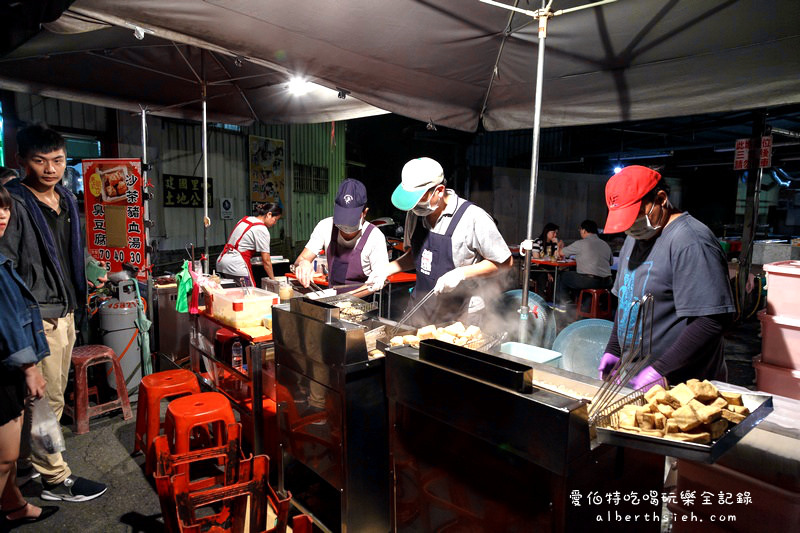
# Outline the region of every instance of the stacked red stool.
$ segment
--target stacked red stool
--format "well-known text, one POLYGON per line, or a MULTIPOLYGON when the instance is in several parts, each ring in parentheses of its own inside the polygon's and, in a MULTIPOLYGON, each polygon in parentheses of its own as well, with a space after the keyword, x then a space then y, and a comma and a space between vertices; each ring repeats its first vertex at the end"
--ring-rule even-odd
MULTIPOLYGON (((127 420, 133 417, 123 373, 114 351, 105 345, 86 345, 73 348, 71 360, 74 371, 74 407, 66 403, 64 409, 71 417, 75 424, 75 434, 84 434, 89 432, 89 420, 94 417, 121 408, 123 412, 123 419, 127 420), (88 371, 89 367, 110 362, 115 376, 118 397, 114 400, 89 407, 89 398, 88 371)), ((96 393, 95 388, 91 387, 96 393)))
POLYGON ((188 370, 176 369, 151 374, 143 378, 139 387, 139 393, 134 448, 134 452, 139 451, 144 452, 146 459, 146 473, 150 476, 154 471, 155 461, 151 451, 152 443, 159 434, 163 425, 160 412, 162 400, 200 393, 199 384, 194 373, 188 370))
POLYGON ((597 318, 610 320, 613 316, 613 311, 610 291, 606 289, 582 289, 579 296, 577 303, 576 317, 581 318, 597 318), (584 312, 584 297, 588 298, 588 310, 584 312))

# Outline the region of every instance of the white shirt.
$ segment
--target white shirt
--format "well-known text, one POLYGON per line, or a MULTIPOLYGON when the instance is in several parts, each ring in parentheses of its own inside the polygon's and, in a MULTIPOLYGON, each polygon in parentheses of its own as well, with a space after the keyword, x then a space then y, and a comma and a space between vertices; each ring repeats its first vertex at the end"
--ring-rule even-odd
MULTIPOLYGON (((361 256, 361 266, 365 275, 369 276, 375 268, 384 268, 389 262, 389 257, 386 243, 386 239, 382 232, 376 227, 371 231, 367 241, 363 248, 361 256)), ((333 227, 333 217, 329 217, 320 221, 314 229, 305 248, 315 253, 324 250, 327 254, 327 250, 330 244, 333 227)), ((363 232, 369 222, 363 221, 360 226, 361 232, 354 246, 358 246, 363 237, 363 232)))
MULTIPOLYGON (((477 263, 483 259, 487 259, 499 264, 505 262, 511 256, 511 252, 490 215, 477 205, 473 204, 464 211, 461 219, 453 233, 451 241, 453 262, 455 267, 467 266, 477 263)), ((404 243, 405 248, 411 248, 411 239, 415 229, 421 218, 424 227, 438 234, 446 233, 455 211, 465 200, 461 198, 451 189, 446 189, 448 203, 433 228, 430 228, 426 218, 415 215, 412 211, 408 211, 405 222, 404 243)), ((475 312, 485 307, 483 298, 479 296, 473 296, 470 301, 469 312, 475 312)))
MULTIPOLYGON (((245 217, 249 222, 258 224, 253 226, 244 234, 245 230, 248 226, 244 223, 239 223, 233 230, 227 242, 233 247, 241 236, 241 239, 238 248, 242 250, 251 250, 258 253, 264 252, 269 254, 270 250, 270 235, 268 229, 259 218, 253 216, 245 217)), ((218 257, 216 265, 218 272, 234 276, 249 276, 249 269, 238 250, 233 249, 218 257)))

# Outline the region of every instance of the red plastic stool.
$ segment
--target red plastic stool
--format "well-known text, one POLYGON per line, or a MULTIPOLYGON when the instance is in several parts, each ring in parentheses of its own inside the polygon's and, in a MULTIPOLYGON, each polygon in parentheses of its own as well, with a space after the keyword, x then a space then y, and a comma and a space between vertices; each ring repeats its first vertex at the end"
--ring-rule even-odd
POLYGON ((590 318, 611 319, 613 315, 613 311, 611 303, 610 291, 606 289, 582 289, 578 298, 576 314, 577 318, 590 318), (583 303, 585 296, 591 299, 589 307, 589 311, 584 311, 583 303))
POLYGON ((89 420, 96 416, 121 408, 123 412, 123 419, 127 420, 133 417, 123 373, 114 351, 105 345, 86 345, 73 348, 71 359, 75 375, 74 390, 75 406, 65 405, 64 410, 75 420, 75 434, 84 434, 89 432, 89 420), (88 399, 89 394, 88 377, 87 372, 89 367, 100 363, 111 363, 116 380, 118 399, 90 407, 88 399))
POLYGON ((227 425, 236 423, 233 411, 229 401, 224 395, 216 392, 204 392, 190 395, 175 399, 168 405, 165 420, 165 433, 170 446, 173 453, 185 453, 190 451, 190 439, 195 428, 207 429, 208 424, 212 426, 215 439, 217 445, 224 443, 227 425))
POLYGON ((159 372, 144 377, 140 383, 134 446, 134 452, 141 451, 146 455, 146 474, 150 475, 154 470, 154 458, 151 453, 151 447, 154 440, 159 434, 163 424, 160 414, 161 408, 161 401, 166 398, 172 398, 183 395, 199 393, 200 389, 197 379, 192 371, 180 369, 159 372))

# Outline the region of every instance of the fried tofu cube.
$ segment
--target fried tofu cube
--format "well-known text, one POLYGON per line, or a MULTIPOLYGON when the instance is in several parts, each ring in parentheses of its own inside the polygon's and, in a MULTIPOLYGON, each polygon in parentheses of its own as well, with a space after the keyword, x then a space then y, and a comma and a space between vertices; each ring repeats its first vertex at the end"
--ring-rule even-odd
POLYGON ((688 404, 695 396, 693 392, 686 384, 682 383, 670 389, 669 392, 671 396, 679 401, 681 406, 688 404))
POLYGON ((672 433, 678 433, 680 432, 680 428, 677 421, 673 419, 668 419, 665 428, 665 434, 672 433))
POLYGON ((636 414, 637 410, 635 405, 626 405, 618 411, 619 423, 621 425, 636 426, 636 414))
POLYGON ((724 434, 727 429, 729 424, 727 420, 723 419, 719 419, 705 426, 704 429, 709 432, 712 440, 715 440, 719 438, 724 434))
POLYGON ((641 432, 640 431, 638 427, 634 426, 620 425, 618 428, 619 430, 637 434, 641 432))
POLYGON ((728 405, 728 409, 733 412, 741 415, 746 416, 750 414, 750 412, 748 408, 744 406, 732 405, 728 405))
POLYGON ((667 391, 662 399, 661 403, 671 406, 674 409, 679 409, 682 405, 679 399, 675 397, 671 394, 671 391, 667 391))
POLYGON ((714 401, 719 396, 719 392, 717 388, 707 380, 701 381, 695 379, 687 381, 687 386, 694 394, 695 399, 701 402, 706 403, 714 401))
POLYGON ((412 346, 417 347, 419 346, 419 340, 420 340, 417 336, 413 335, 405 335, 404 337, 403 335, 403 340, 404 344, 408 344, 412 346))
POLYGON ((724 409, 728 407, 728 402, 723 397, 719 396, 710 404, 708 405, 719 407, 720 409, 724 409))
POLYGON ((724 419, 733 424, 737 424, 744 420, 745 416, 741 414, 731 411, 727 409, 723 409, 721 412, 721 418, 724 419))
POLYGON ((417 336, 420 340, 429 339, 435 338, 436 326, 432 325, 429 325, 424 327, 417 330, 417 336))
POLYGON ((657 404, 656 405, 659 412, 660 413, 666 417, 669 418, 671 417, 674 411, 673 407, 667 404, 659 404, 661 403, 657 404))
POLYGON ((477 326, 471 325, 465 329, 464 335, 470 339, 476 339, 481 337, 482 335, 481 329, 477 326))
POLYGON ((656 429, 655 416, 652 412, 643 413, 639 412, 636 416, 636 421, 639 428, 649 430, 656 429))
POLYGON ((690 442, 702 444, 708 444, 711 440, 711 435, 707 432, 691 433, 687 433, 674 433, 668 434, 669 438, 672 438, 686 442, 690 442))
POLYGON ((660 385, 655 385, 647 391, 644 395, 645 399, 649 402, 653 401, 656 397, 657 394, 666 392, 664 388, 660 385))
POLYGON ((720 419, 723 410, 715 406, 707 406, 695 399, 692 399, 688 405, 695 410, 696 414, 703 424, 709 424, 715 420, 720 419))
POLYGON ((455 340, 456 337, 447 333, 444 332, 440 333, 437 332, 436 339, 445 342, 453 344, 455 340))
POLYGON ((659 413, 655 413, 651 416, 653 416, 655 428, 661 430, 661 431, 665 430, 667 418, 663 414, 659 413))
POLYGON ((676 421, 681 431, 686 432, 699 427, 702 423, 695 411, 690 405, 685 405, 673 411, 672 420, 676 421))
POLYGON ((740 393, 720 391, 720 396, 724 398, 728 403, 730 405, 742 406, 743 405, 742 401, 742 397, 740 393))
POLYGON ((390 339, 390 346, 399 346, 404 344, 403 337, 401 336, 395 336, 390 339))
POLYGON ((445 327, 445 332, 453 336, 462 336, 466 331, 466 329, 462 322, 457 322, 445 327))
POLYGON ((455 337, 453 343, 454 344, 458 346, 462 346, 466 345, 469 340, 467 337, 455 337))

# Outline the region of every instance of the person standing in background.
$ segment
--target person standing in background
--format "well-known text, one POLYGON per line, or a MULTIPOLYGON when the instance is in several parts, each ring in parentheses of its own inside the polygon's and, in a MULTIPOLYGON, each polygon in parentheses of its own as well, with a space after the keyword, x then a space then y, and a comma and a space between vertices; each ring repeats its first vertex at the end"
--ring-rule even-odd
MULTIPOLYGON (((38 306, 35 299, 14 269, 9 259, 0 254, 0 346, 0 504, 2 508, 0 515, 0 531, 6 531, 20 525, 42 521, 58 511, 58 507, 48 506, 40 508, 27 502, 16 485, 16 462, 19 456, 25 401, 32 398, 42 398, 45 394, 45 380, 36 364, 49 354, 38 306)), ((6 189, 0 183, 0 239, 4 234, 11 214, 12 200, 6 189)))
MULTIPOLYGON (((33 125, 19 131, 17 137, 17 159, 25 177, 5 185, 13 200, 13 207, 5 234, 0 241, 0 253, 11 259, 17 272, 29 288, 39 304, 50 354, 38 364, 47 382, 46 397, 57 418, 61 418, 71 362, 72 351, 76 338, 74 313, 78 307, 85 305, 87 292, 84 257, 84 245, 76 197, 60 184, 67 165, 66 142, 60 134, 42 125, 33 125)), ((43 489, 41 496, 44 500, 80 502, 91 500, 106 492, 106 485, 74 475, 61 453, 39 455, 30 451, 30 412, 26 411, 26 421, 22 438, 21 462, 31 461, 35 470, 29 477, 41 474, 43 489)))
POLYGON ((251 287, 257 285, 252 271, 251 260, 255 253, 260 254, 263 266, 269 279, 275 279, 270 254, 270 235, 268 229, 274 226, 282 216, 283 212, 282 208, 272 203, 260 203, 255 205, 253 215, 240 220, 231 233, 216 263, 217 270, 223 277, 239 280, 248 279, 251 287))

